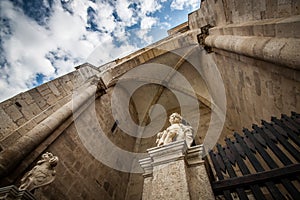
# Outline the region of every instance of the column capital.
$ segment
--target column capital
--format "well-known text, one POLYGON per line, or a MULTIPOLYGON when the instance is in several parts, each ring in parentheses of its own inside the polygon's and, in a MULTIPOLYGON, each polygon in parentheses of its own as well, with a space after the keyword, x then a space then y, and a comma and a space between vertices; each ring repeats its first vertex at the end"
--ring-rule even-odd
POLYGON ((97 86, 97 90, 100 90, 105 91, 107 88, 102 79, 102 78, 95 75, 93 75, 93 76, 89 78, 89 81, 91 85, 95 85, 97 86))

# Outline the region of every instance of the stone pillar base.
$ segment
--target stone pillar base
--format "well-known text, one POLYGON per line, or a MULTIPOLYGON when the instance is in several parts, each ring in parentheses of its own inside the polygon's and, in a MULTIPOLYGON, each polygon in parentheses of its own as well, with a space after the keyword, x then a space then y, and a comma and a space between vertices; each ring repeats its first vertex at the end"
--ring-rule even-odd
POLYGON ((144 177, 143 200, 157 200, 155 199, 167 200, 171 199, 176 200, 196 200, 202 199, 209 200, 214 199, 214 197, 202 157, 203 149, 202 145, 195 146, 188 149, 185 141, 177 141, 163 146, 151 148, 147 150, 149 155, 148 157, 139 161, 141 166, 144 170, 144 177))

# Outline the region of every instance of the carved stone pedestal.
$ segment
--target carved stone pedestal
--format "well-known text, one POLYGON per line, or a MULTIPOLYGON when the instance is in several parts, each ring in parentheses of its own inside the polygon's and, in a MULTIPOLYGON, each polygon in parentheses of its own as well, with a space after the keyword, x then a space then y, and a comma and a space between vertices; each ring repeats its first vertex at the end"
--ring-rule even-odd
POLYGON ((158 199, 163 200, 167 200, 171 199, 176 200, 196 200, 203 199, 207 200, 214 199, 214 197, 202 157, 203 149, 202 145, 195 146, 188 149, 185 141, 177 141, 166 145, 148 149, 149 157, 146 158, 139 161, 141 166, 144 170, 144 175, 143 200, 154 200, 158 199))
POLYGON ((12 185, 13 186, 9 186, 0 188, 0 200, 36 200, 34 196, 29 192, 26 190, 19 190, 16 186, 12 185))

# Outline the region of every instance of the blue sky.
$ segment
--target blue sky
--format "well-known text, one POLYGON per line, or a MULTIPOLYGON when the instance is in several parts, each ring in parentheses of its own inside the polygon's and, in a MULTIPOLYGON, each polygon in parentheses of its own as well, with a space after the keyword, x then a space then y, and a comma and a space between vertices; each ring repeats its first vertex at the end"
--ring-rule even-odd
POLYGON ((0 102, 19 93, 72 71, 76 66, 86 62, 99 66, 105 63, 133 52, 167 36, 167 30, 186 21, 189 13, 199 8, 201 0, 12 0, 0 0, 0 102))

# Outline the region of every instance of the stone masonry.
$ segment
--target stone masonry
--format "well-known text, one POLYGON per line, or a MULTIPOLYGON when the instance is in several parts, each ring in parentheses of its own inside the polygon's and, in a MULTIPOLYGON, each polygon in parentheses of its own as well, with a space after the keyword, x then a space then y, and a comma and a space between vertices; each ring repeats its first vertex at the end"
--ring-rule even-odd
MULTIPOLYGON (((206 138, 206 140, 219 140, 222 144, 223 138, 233 131, 240 131, 243 127, 250 128, 252 124, 259 123, 261 119, 268 119, 272 116, 279 117, 281 113, 289 115, 292 110, 300 114, 300 56, 299 51, 300 39, 300 1, 296 0, 280 1, 274 0, 203 0, 199 9, 189 14, 188 21, 169 31, 169 36, 157 42, 126 56, 100 66, 96 66, 86 63, 79 66, 72 72, 0 103, 0 187, 12 185, 19 186, 21 177, 33 166, 44 152, 49 151, 58 156, 61 162, 57 166, 57 179, 50 185, 36 190, 34 196, 38 199, 105 199, 109 200, 118 199, 134 200, 176 196, 183 199, 213 198, 210 187, 199 187, 200 184, 209 182, 203 162, 198 156, 201 149, 199 145, 205 140, 206 132, 216 122, 212 122, 213 109, 224 103, 226 109, 222 111, 226 120, 219 138, 206 138), (184 87, 176 88, 178 92, 184 94, 188 97, 195 93, 199 105, 200 118, 196 141, 197 146, 187 150, 183 144, 178 146, 172 159, 168 153, 159 148, 149 149, 155 145, 155 135, 143 138, 143 128, 132 130, 133 137, 119 127, 119 120, 127 122, 131 120, 141 127, 146 127, 151 121, 149 115, 154 104, 162 104, 167 113, 180 112, 182 108, 170 90, 162 86, 160 82, 154 82, 138 89, 132 96, 128 97, 128 91, 124 88, 118 99, 118 110, 126 105, 131 117, 121 115, 121 119, 115 119, 112 112, 112 96, 117 83, 125 73, 144 64, 151 65, 160 64, 169 66, 184 76, 190 82, 193 92, 184 87), (98 136, 100 125, 103 133, 115 146, 128 152, 141 153, 150 153, 150 158, 141 162, 146 174, 119 171, 108 166, 96 159, 86 147, 79 134, 98 136), (219 83, 215 78, 218 73, 221 77, 226 99, 218 99, 222 91, 215 89, 219 83), (200 45, 198 41, 201 27, 211 27, 200 45), (124 104, 123 98, 130 98, 129 106, 124 104), (212 52, 207 54, 203 46, 211 48, 212 52), (217 72, 211 70, 215 65, 217 72), (183 191, 178 194, 177 189, 183 191), (77 126, 80 120, 81 126, 77 126)), ((121 163, 119 158, 110 161, 121 168, 123 164, 128 167, 133 163, 121 163)), ((175 80, 172 74, 163 82, 171 87, 175 80)), ((95 144, 92 136, 88 141, 96 147, 101 147, 103 143, 95 144)), ((111 151, 99 151, 99 155, 115 153, 111 151)), ((189 113, 195 117, 198 113, 193 110, 189 113)), ((136 80, 143 81, 142 77, 132 77, 136 80)))
POLYGON ((143 199, 148 200, 160 199, 164 200, 173 199, 179 200, 184 199, 189 199, 193 200, 200 199, 214 199, 214 198, 206 170, 204 166, 204 161, 202 160, 203 148, 201 145, 195 146, 188 149, 186 145, 185 141, 177 141, 169 144, 148 149, 149 157, 139 161, 144 171, 144 180, 143 199))

